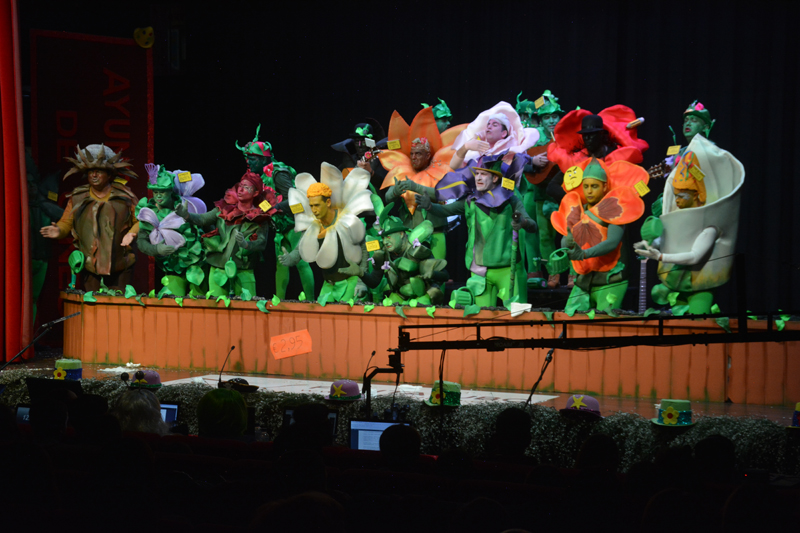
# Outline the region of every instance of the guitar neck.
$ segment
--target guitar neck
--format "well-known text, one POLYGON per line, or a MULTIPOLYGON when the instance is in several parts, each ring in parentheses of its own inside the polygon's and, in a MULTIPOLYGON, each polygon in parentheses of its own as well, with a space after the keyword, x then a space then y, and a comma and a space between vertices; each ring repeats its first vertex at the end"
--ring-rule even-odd
POLYGON ((640 262, 640 269, 639 292, 639 301, 638 310, 639 314, 643 314, 647 308, 647 275, 646 277, 647 270, 646 265, 647 263, 647 259, 641 259, 640 262))

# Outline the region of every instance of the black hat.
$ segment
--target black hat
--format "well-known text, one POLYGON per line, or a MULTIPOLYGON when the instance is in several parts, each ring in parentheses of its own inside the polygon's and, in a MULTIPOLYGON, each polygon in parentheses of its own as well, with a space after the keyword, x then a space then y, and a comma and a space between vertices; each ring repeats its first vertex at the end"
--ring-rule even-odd
POLYGON ((598 115, 588 115, 583 117, 582 122, 582 128, 576 133, 581 134, 593 133, 604 131, 604 125, 602 117, 598 115))

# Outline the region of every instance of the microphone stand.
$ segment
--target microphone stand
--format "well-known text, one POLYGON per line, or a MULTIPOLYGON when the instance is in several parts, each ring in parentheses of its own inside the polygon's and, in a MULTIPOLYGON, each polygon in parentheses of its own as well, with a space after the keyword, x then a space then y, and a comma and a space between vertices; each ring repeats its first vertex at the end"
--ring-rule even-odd
MULTIPOLYGON (((540 375, 538 379, 532 388, 528 398, 526 401, 526 405, 530 405, 531 400, 539 384, 540 383, 547 368, 552 361, 555 347, 550 349, 546 355, 540 375)), ((559 339, 564 337, 564 331, 559 335, 559 339)))
POLYGON ((43 328, 45 329, 26 346, 12 358, 0 366, 0 371, 4 370, 8 366, 17 359, 24 353, 37 341, 45 335, 57 324, 80 314, 79 312, 73 314, 42 325, 37 332, 43 328))

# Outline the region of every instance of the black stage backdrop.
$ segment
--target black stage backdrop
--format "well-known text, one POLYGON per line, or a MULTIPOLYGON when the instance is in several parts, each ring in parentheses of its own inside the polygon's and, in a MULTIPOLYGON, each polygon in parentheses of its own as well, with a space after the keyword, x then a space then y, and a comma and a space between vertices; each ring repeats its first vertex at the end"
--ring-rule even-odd
MULTIPOLYGON (((251 141, 257 124, 262 123, 261 138, 272 142, 277 159, 318 177, 321 161, 340 162, 329 145, 345 138, 356 123, 373 116, 386 128, 395 108, 410 122, 422 102, 433 103, 444 97, 454 114, 454 124, 468 121, 502 99, 513 104, 520 89, 531 101, 550 88, 567 111, 578 106, 596 112, 620 102, 647 119, 639 134, 651 144, 643 165, 657 164, 673 141, 668 124, 680 134, 682 111, 696 98, 705 104, 717 121, 710 138, 744 162, 746 172, 737 249, 747 257, 747 307, 752 310, 797 309, 800 305, 797 190, 796 154, 800 153, 798 90, 800 2, 498 2, 387 3, 338 2, 319 9, 300 2, 217 3, 214 7, 149 5, 122 7, 117 3, 49 3, 33 0, 19 2, 21 39, 26 46, 30 29, 56 30, 131 38, 136 27, 155 27, 155 162, 204 174, 207 184, 201 195, 208 203, 218 198, 246 169, 234 142, 251 141)), ((730 283, 717 297, 725 310, 736 311, 735 283, 730 283)), ((651 184, 650 204, 663 187, 661 182, 651 184)), ((24 77, 29 80, 29 55, 23 55, 24 77)))

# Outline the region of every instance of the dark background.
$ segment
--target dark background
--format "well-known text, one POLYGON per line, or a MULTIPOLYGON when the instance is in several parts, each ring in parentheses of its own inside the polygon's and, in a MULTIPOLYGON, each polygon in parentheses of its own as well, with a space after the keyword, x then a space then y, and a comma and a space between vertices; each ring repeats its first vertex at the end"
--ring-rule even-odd
MULTIPOLYGON (((571 2, 417 3, 339 2, 323 8, 292 2, 220 3, 213 7, 145 4, 130 7, 111 2, 50 3, 33 0, 19 2, 24 90, 29 89, 29 29, 42 29, 131 38, 136 27, 155 28, 155 162, 204 174, 207 185, 199 195, 211 203, 246 170, 234 143, 251 141, 257 124, 262 123, 261 139, 271 141, 277 159, 318 177, 321 161, 340 162, 330 145, 345 138, 356 123, 373 116, 387 128, 390 115, 396 108, 409 123, 423 102, 434 103, 442 96, 454 113, 454 124, 471 121, 477 114, 504 99, 513 104, 519 90, 531 101, 550 88, 566 111, 578 106, 596 112, 620 102, 647 119, 638 132, 652 147, 645 155, 645 168, 660 161, 673 141, 668 124, 679 132, 684 108, 698 98, 717 120, 710 138, 741 160, 746 169, 738 247, 746 257, 747 308, 754 310, 798 309, 800 283, 797 278, 800 253, 795 248, 798 219, 796 172, 798 112, 798 2, 571 2)), ((723 310, 736 310, 736 278, 717 294, 723 310)), ((651 203, 664 186, 657 181, 645 201, 651 203)), ((638 224, 631 233, 638 238, 638 224)))

